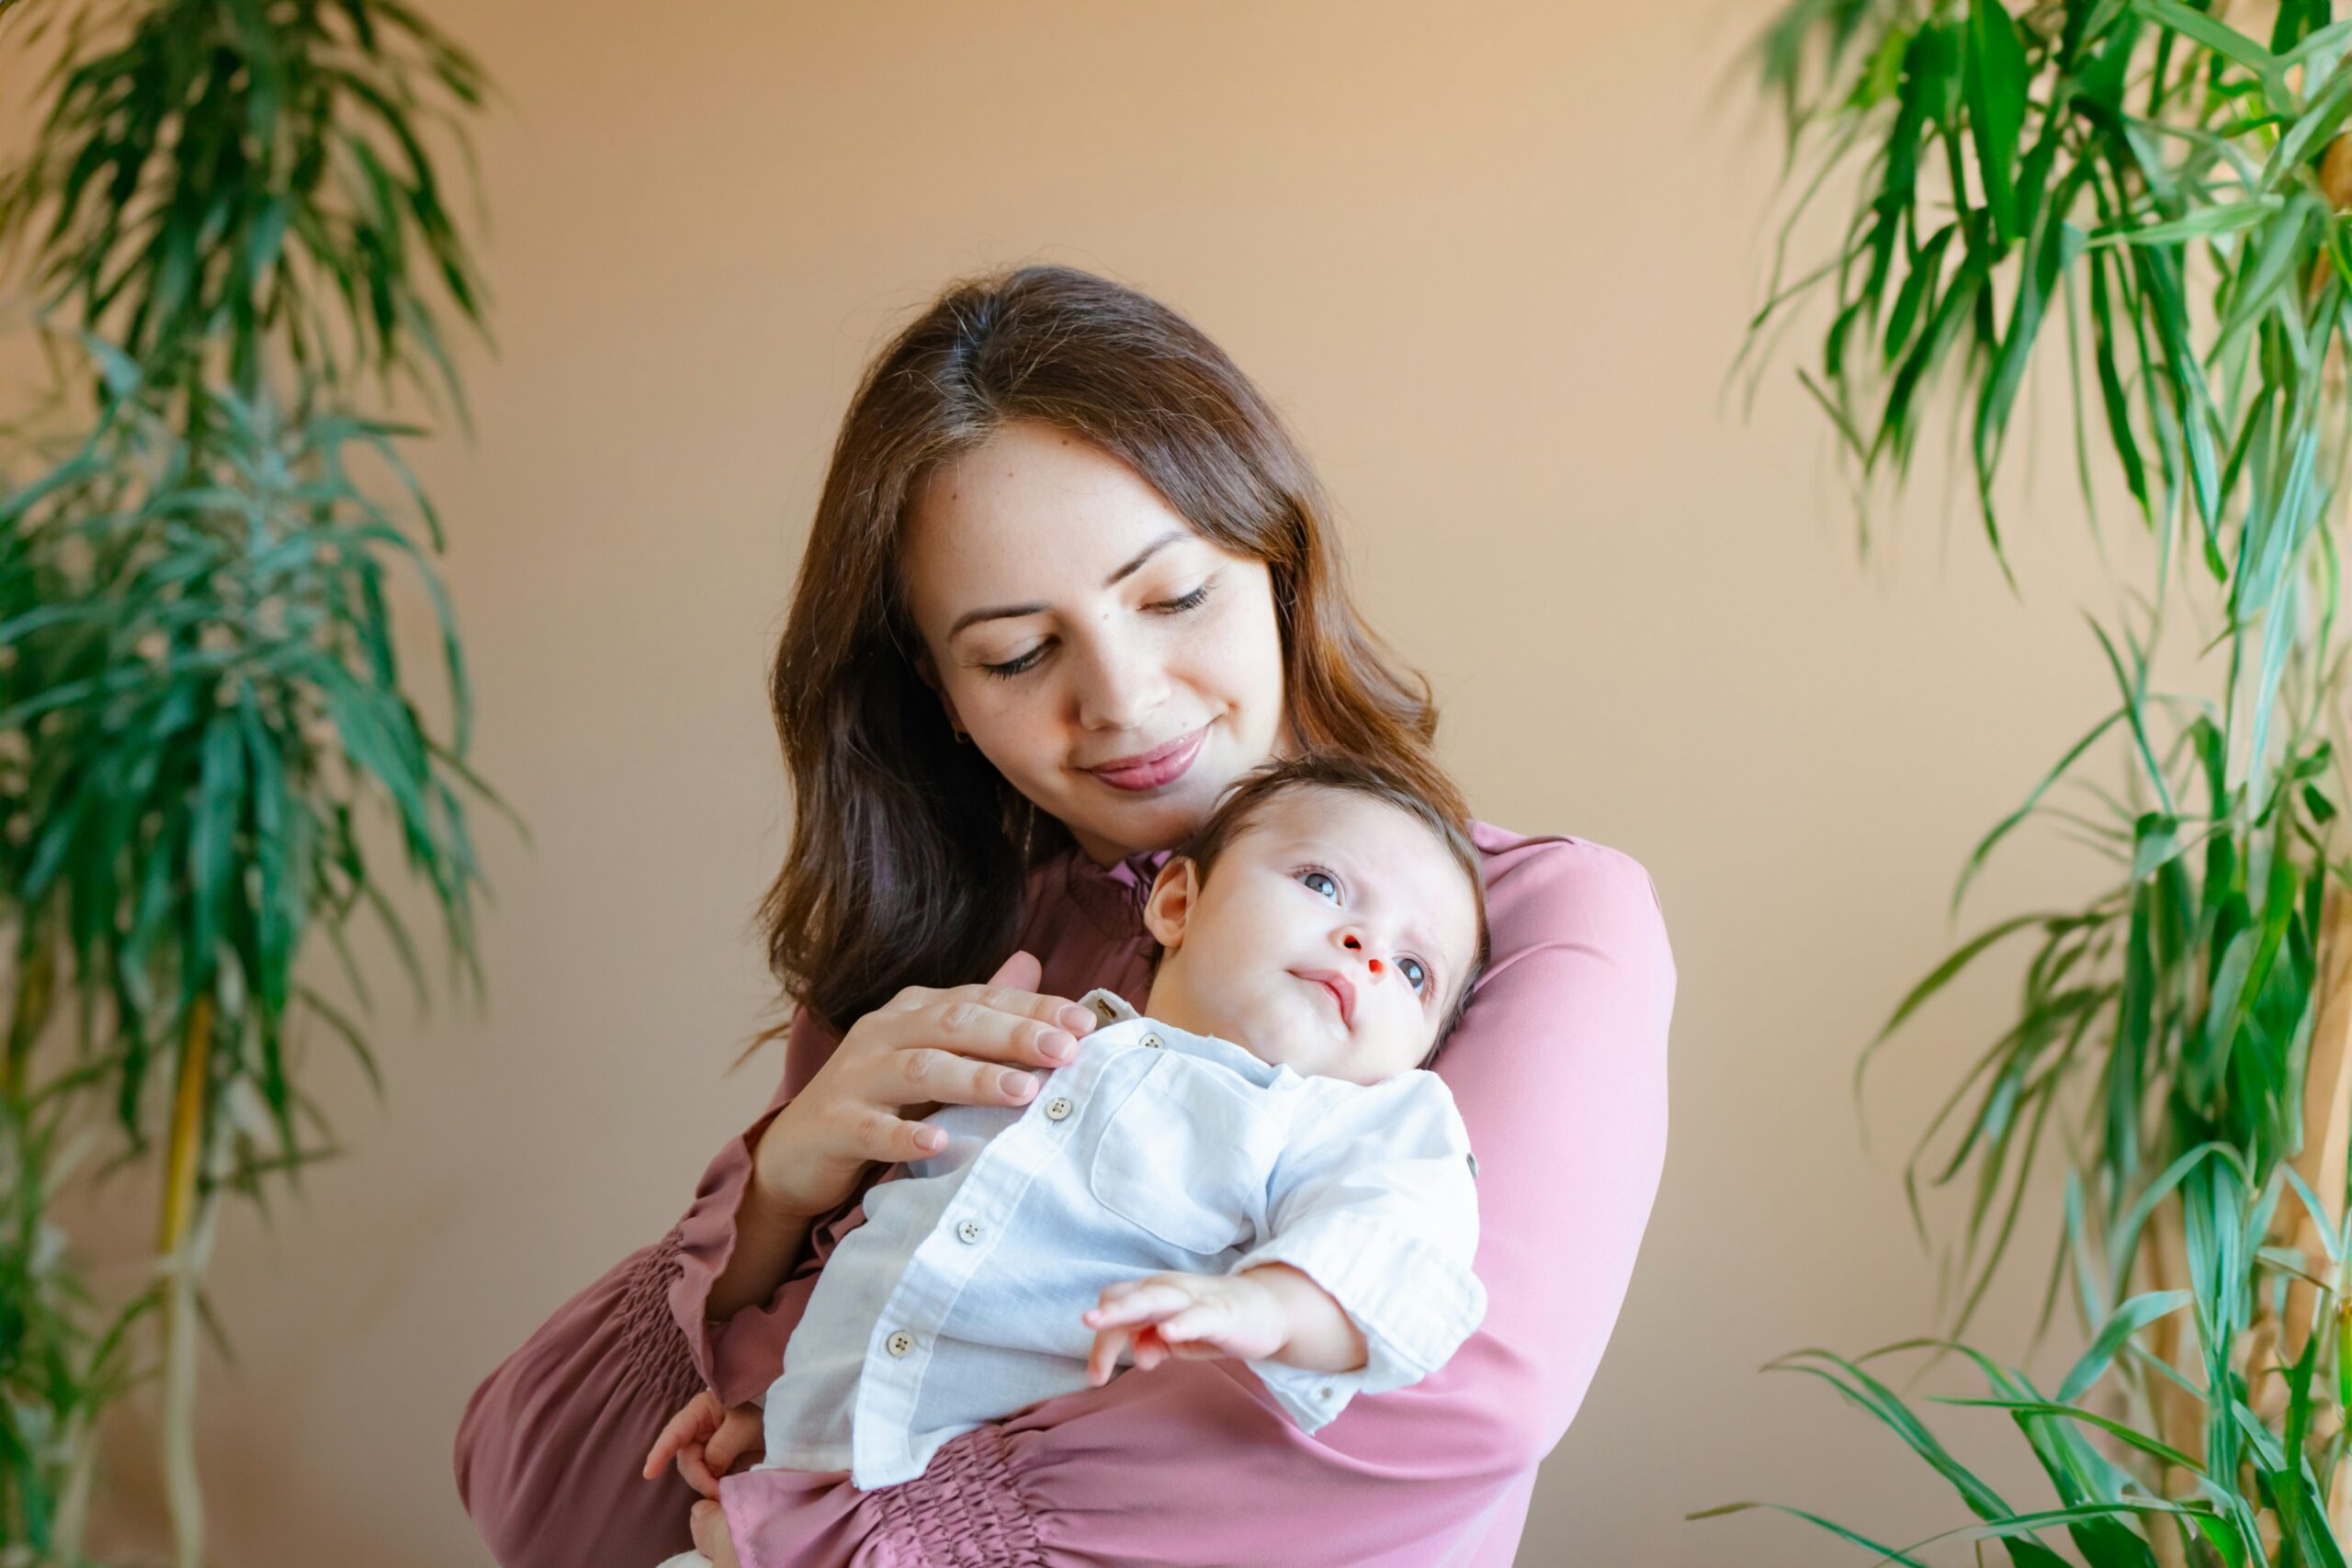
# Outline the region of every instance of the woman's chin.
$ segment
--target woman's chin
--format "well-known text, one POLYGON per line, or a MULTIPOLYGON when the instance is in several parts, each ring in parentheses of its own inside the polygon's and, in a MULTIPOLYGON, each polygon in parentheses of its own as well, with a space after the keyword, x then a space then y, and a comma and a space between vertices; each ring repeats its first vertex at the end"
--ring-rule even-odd
POLYGON ((1102 796, 1115 794, 1109 785, 1099 785, 1088 792, 1095 796, 1082 814, 1075 810, 1062 818, 1080 841, 1097 849, 1109 846, 1125 846, 1114 859, 1128 853, 1174 848, 1191 835, 1206 818, 1223 784, 1199 784, 1194 782, 1202 771, 1198 768, 1167 791, 1105 801, 1102 796))

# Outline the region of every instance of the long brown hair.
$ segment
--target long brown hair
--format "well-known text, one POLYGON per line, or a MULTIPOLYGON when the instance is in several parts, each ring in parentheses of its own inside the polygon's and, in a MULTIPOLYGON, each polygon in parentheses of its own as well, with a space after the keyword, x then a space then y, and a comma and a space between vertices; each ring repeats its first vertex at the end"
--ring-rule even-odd
POLYGON ((1396 662, 1350 604, 1321 488, 1274 411, 1219 347, 1171 309, 1123 285, 1071 268, 1036 265, 952 285, 869 365, 840 429, 771 673, 771 701, 796 799, 791 847, 760 909, 772 968, 790 997, 840 1030, 913 984, 945 986, 985 978, 1016 940, 1026 869, 1072 842, 1064 826, 1024 798, 972 747, 955 743, 941 704, 914 663, 922 644, 907 608, 899 558, 903 516, 922 476, 1020 419, 1066 431, 1128 464, 1205 538, 1270 567, 1284 659, 1286 714, 1302 747, 1339 747, 1410 772, 1457 816, 1460 798, 1429 756, 1436 718, 1427 682, 1396 662))

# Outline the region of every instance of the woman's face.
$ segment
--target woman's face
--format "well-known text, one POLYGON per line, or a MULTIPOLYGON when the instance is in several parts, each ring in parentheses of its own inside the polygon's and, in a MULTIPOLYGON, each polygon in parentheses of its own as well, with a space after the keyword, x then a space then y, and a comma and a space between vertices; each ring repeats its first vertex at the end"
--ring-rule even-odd
POLYGON ((1217 793, 1245 771, 1291 748, 1283 709, 1283 659, 1269 570, 1196 534, 1137 473, 1078 437, 1024 421, 933 472, 914 497, 902 546, 911 610, 948 716, 1024 796, 1065 824, 1085 852, 1102 863, 1178 842, 1204 818, 1217 793))

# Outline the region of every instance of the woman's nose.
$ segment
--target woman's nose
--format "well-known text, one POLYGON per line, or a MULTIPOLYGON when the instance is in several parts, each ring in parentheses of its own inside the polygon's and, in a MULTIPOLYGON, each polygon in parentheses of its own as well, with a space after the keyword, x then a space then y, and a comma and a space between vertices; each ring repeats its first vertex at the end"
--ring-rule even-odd
POLYGON ((1159 705, 1166 684, 1164 672, 1149 659, 1147 650, 1106 631, 1092 638, 1080 680, 1078 701, 1080 721, 1091 728, 1130 730, 1140 728, 1159 705))

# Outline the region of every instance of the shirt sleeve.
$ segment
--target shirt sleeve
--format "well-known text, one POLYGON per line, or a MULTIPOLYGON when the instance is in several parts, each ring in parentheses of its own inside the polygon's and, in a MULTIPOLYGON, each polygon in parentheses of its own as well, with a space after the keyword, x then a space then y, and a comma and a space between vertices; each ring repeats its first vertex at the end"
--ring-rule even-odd
POLYGON ((836 1042, 803 1011, 788 1030, 785 1078, 767 1109, 707 1166, 690 1209, 659 1243, 634 1253, 561 1307, 478 1386, 458 1426, 454 1458, 459 1497, 496 1561, 507 1568, 573 1568, 589 1561, 655 1562, 691 1545, 685 1520, 695 1495, 674 1473, 650 1483, 640 1477, 645 1455, 668 1417, 707 1383, 733 1404, 742 1401, 778 1375, 784 1347, 839 1235, 862 1220, 862 1197, 819 1219, 799 1263, 769 1300, 715 1325, 703 1316, 710 1288, 732 1254, 737 1211, 751 1177, 752 1147, 777 1111, 813 1076, 836 1042))
POLYGON ((1471 1267, 1477 1247, 1477 1210, 1467 1133, 1442 1078, 1414 1070, 1367 1088, 1329 1079, 1310 1080, 1293 1124, 1301 1133, 1278 1158, 1272 1177, 1268 1238, 1232 1265, 1234 1274, 1276 1261, 1299 1269, 1332 1297, 1367 1339, 1367 1364, 1352 1371, 1331 1374, 1263 1359, 1246 1362, 1304 1431, 1315 1431, 1339 1414, 1357 1393, 1381 1393, 1416 1382, 1444 1363, 1484 1317, 1487 1295, 1471 1267))

